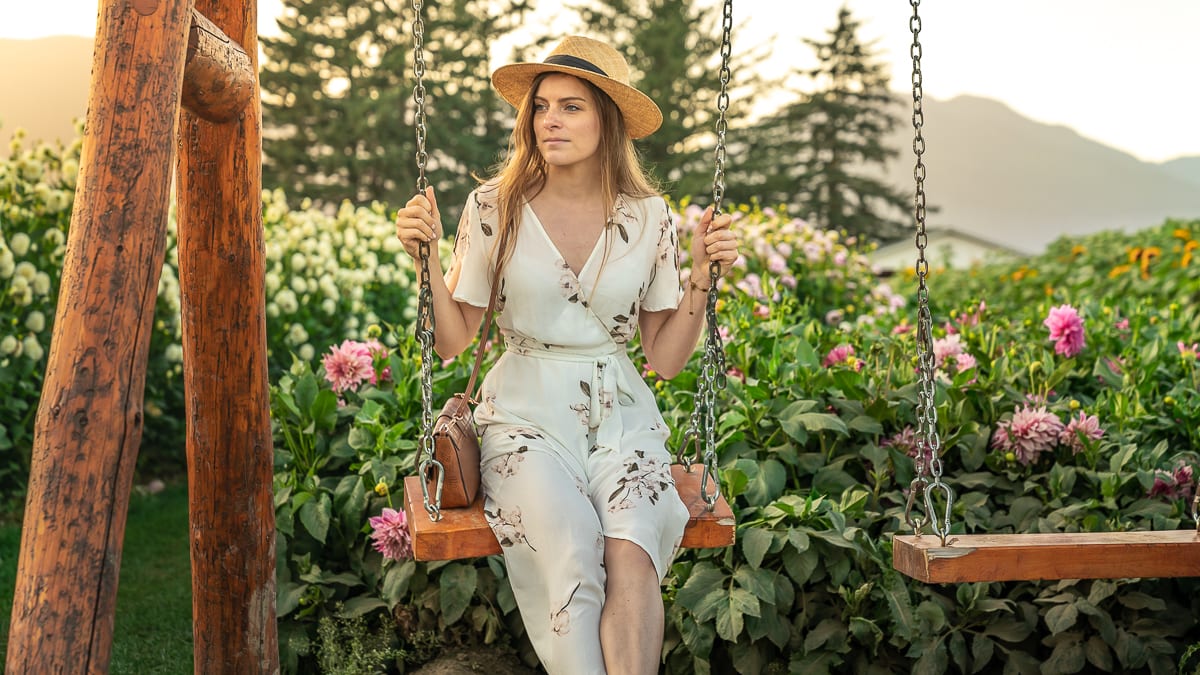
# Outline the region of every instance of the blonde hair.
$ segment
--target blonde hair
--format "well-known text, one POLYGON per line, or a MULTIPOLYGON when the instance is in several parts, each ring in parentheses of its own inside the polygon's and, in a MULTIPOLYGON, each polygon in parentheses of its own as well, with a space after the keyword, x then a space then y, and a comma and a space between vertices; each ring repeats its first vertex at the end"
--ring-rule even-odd
MULTIPOLYGON (((534 198, 544 186, 547 175, 547 164, 538 149, 534 128, 534 98, 543 79, 552 73, 543 73, 536 78, 519 106, 506 157, 498 166, 488 183, 494 184, 497 190, 499 232, 492 258, 496 263, 493 273, 493 284, 498 283, 504 265, 513 252, 523 204, 534 198)), ((621 111, 609 96, 598 87, 585 80, 577 78, 589 89, 596 104, 600 123, 600 140, 597 151, 600 155, 600 180, 603 202, 611 212, 619 194, 642 198, 660 194, 660 189, 646 173, 627 130, 621 111)))

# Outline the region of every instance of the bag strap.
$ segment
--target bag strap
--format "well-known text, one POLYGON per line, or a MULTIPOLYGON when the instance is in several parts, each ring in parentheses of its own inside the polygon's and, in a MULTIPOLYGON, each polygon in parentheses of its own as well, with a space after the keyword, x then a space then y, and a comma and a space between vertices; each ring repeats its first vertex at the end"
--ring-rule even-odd
POLYGON ((491 325, 497 300, 499 284, 493 283, 489 303, 481 330, 473 367, 465 392, 465 398, 471 402, 480 369, 487 339, 490 333, 491 325))

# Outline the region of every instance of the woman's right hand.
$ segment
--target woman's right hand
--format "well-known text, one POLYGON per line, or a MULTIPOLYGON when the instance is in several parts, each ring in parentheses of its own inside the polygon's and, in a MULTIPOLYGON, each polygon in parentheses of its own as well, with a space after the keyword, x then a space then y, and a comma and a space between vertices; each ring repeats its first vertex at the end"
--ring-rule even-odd
POLYGON ((403 208, 398 211, 395 222, 397 235, 407 253, 415 260, 419 258, 419 243, 424 242, 431 242, 432 256, 436 256, 436 242, 441 238, 443 231, 433 186, 428 186, 423 194, 418 194, 411 198, 403 208))

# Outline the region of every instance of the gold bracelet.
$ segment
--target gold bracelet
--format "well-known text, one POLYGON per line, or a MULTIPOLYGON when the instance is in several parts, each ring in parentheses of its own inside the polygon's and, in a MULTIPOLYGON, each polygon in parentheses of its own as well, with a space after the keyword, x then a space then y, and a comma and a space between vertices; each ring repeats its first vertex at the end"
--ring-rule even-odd
MULTIPOLYGON (((690 288, 694 289, 701 292, 701 293, 706 294, 711 290, 711 286, 708 288, 702 288, 697 285, 694 280, 689 280, 688 284, 690 288)), ((689 301, 688 305, 688 309, 689 315, 695 315, 695 309, 694 302, 689 301)))

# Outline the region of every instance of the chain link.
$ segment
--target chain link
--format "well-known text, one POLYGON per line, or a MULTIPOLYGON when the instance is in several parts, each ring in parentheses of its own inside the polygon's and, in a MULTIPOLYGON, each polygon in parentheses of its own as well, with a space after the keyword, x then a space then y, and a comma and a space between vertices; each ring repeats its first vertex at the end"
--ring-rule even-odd
POLYGON ((954 494, 953 490, 942 481, 941 446, 937 428, 932 327, 927 280, 929 265, 925 255, 927 243, 925 178, 923 124, 923 83, 920 63, 923 50, 918 37, 922 26, 918 8, 921 0, 910 0, 913 11, 909 24, 913 39, 910 51, 912 62, 913 127, 914 131, 913 150, 915 155, 914 178, 916 188, 914 214, 917 226, 915 241, 918 253, 915 270, 918 281, 917 354, 919 379, 918 383, 917 424, 917 455, 914 461, 916 474, 911 484, 904 514, 905 522, 919 536, 925 524, 929 523, 934 533, 938 535, 943 546, 947 545, 954 494), (945 497, 944 521, 940 524, 935 516, 933 492, 941 490, 945 497), (917 498, 922 499, 925 511, 920 516, 913 514, 917 498))
MULTIPOLYGON (((726 365, 723 340, 720 335, 716 311, 718 296, 717 283, 720 277, 720 264, 712 261, 709 266, 709 283, 705 309, 706 335, 700 375, 693 410, 679 455, 680 462, 690 468, 692 462, 700 457, 699 447, 703 446, 704 475, 701 480, 701 493, 710 511, 714 508, 720 494, 720 478, 717 467, 716 444, 716 391, 726 386, 726 365), (684 457, 689 446, 697 449, 692 459, 684 457)), ((722 64, 719 72, 720 90, 717 100, 718 118, 716 125, 717 138, 713 190, 714 216, 721 214, 725 187, 726 132, 727 128, 726 113, 729 103, 729 94, 732 18, 732 0, 724 0, 721 55, 722 64)))
MULTIPOLYGON (((433 408, 432 371, 435 324, 429 262, 430 246, 428 242, 419 242, 418 253, 421 278, 418 299, 415 334, 420 346, 421 366, 421 433, 417 459, 424 506, 432 521, 441 519, 441 502, 444 480, 444 468, 434 455, 433 432, 434 417, 433 408), (431 476, 436 476, 436 486, 431 498, 428 481, 431 476)), ((416 82, 414 89, 416 141, 417 190, 423 193, 428 186, 425 170, 427 161, 425 146, 426 132, 423 39, 424 35, 423 0, 412 0, 414 15, 413 29, 414 43, 414 66, 416 82)))

